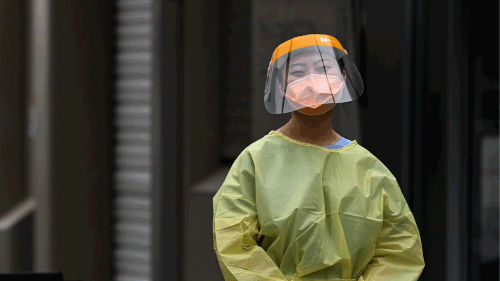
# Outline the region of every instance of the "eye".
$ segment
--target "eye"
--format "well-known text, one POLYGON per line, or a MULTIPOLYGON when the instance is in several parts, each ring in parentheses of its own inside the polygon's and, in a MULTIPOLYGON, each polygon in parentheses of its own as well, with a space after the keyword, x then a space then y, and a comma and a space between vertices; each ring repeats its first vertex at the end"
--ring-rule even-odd
POLYGON ((291 73, 291 75, 299 77, 301 77, 305 74, 304 73, 303 71, 295 71, 291 73))

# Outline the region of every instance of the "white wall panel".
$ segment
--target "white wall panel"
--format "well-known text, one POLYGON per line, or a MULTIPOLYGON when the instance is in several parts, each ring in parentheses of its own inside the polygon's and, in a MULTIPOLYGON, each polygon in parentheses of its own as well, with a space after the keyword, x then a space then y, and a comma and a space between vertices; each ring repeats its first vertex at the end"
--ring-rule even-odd
POLYGON ((117 18, 117 53, 115 57, 117 81, 115 81, 117 104, 115 110, 116 115, 115 124, 117 128, 115 153, 116 157, 114 160, 117 170, 114 176, 116 196, 113 203, 113 214, 116 220, 113 239, 116 246, 113 252, 113 262, 116 272, 114 279, 121 281, 152 280, 151 272, 152 268, 151 234, 152 224, 151 199, 152 163, 151 157, 152 123, 152 110, 151 106, 152 84, 152 1, 135 0, 131 1, 119 0, 117 18))

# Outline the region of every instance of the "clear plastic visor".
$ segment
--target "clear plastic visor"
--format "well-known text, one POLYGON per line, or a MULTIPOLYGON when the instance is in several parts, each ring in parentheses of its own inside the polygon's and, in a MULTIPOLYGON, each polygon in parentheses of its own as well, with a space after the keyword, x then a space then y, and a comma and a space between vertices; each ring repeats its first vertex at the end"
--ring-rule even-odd
POLYGON ((343 51, 339 50, 335 50, 335 47, 322 46, 313 46, 295 50, 283 55, 276 60, 269 70, 266 81, 265 98, 266 107, 268 111, 274 114, 285 113, 305 108, 312 109, 316 109, 328 104, 348 102, 359 97, 362 91, 363 86, 358 73, 354 65, 343 51), (354 79, 348 84, 349 76, 354 79), (338 58, 339 53, 342 58, 338 58))

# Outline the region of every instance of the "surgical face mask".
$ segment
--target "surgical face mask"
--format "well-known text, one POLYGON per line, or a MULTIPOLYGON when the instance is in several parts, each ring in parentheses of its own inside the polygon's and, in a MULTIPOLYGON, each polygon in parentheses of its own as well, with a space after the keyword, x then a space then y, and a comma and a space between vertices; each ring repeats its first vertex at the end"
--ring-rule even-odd
POLYGON ((293 106, 299 109, 306 107, 313 108, 313 109, 318 107, 325 103, 334 103, 340 99, 337 95, 341 93, 341 89, 345 86, 345 82, 341 77, 333 75, 309 74, 309 75, 293 81, 287 85, 286 97, 292 101, 293 106))

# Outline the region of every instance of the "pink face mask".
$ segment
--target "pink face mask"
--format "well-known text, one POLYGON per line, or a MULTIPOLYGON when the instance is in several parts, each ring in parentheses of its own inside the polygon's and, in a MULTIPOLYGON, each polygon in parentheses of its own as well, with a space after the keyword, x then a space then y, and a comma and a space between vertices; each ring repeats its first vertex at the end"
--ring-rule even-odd
POLYGON ((344 83, 339 76, 328 76, 315 74, 311 74, 307 76, 290 83, 287 88, 287 98, 305 107, 316 108, 325 103, 335 103, 334 97, 338 100, 336 96, 341 90, 344 83))

